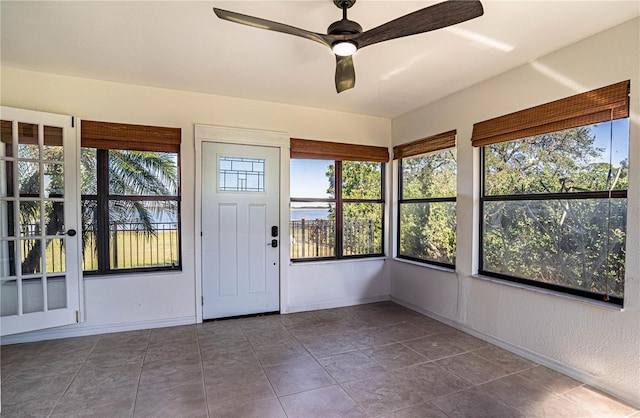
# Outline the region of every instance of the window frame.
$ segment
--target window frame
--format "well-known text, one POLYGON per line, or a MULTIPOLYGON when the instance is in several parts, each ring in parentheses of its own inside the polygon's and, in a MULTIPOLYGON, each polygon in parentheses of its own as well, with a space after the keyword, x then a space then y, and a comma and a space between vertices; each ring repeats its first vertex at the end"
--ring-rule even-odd
MULTIPOLYGON (((402 204, 405 203, 433 203, 452 202, 457 204, 457 194, 451 197, 410 198, 408 199, 403 198, 404 194, 403 191, 404 187, 403 176, 403 165, 402 165, 404 158, 400 158, 398 161, 398 200, 397 198, 398 207, 396 241, 396 257, 416 262, 445 268, 455 270, 455 263, 448 263, 417 257, 401 254, 400 250, 401 240, 401 226, 402 204)), ((451 147, 431 152, 432 153, 445 151, 451 149, 451 147)), ((410 158, 429 154, 425 153, 405 158, 410 158)), ((456 157, 456 172, 457 170, 457 155, 456 157)), ((456 248, 457 246, 457 233, 456 235, 456 248)))
POLYGON ((298 263, 333 260, 371 258, 385 256, 385 223, 386 163, 377 161, 333 160, 334 166, 334 183, 335 185, 333 198, 302 198, 290 197, 290 202, 295 202, 299 203, 312 202, 333 203, 336 209, 335 230, 334 256, 313 257, 301 258, 289 258, 292 263, 298 263), (371 203, 380 204, 381 208, 381 252, 377 253, 350 255, 344 255, 343 222, 343 203, 371 203), (381 186, 379 199, 364 199, 342 198, 342 165, 343 161, 366 162, 378 162, 380 165, 381 186))
MULTIPOLYGON (((478 274, 503 280, 559 292, 593 300, 603 301, 603 294, 556 284, 489 271, 484 269, 484 247, 483 243, 485 230, 484 213, 485 202, 509 202, 527 200, 545 201, 564 200, 596 199, 627 198, 627 190, 595 191, 559 193, 540 193, 497 195, 485 195, 486 174, 485 165, 485 146, 481 146, 480 151, 480 185, 478 250, 479 248, 478 274)), ((606 295, 604 302, 622 306, 625 298, 612 295, 606 295)))
POLYGON ((182 271, 181 177, 181 128, 172 128, 82 120, 81 125, 81 141, 80 148, 93 148, 96 152, 96 194, 80 194, 81 201, 96 201, 96 248, 97 270, 83 270, 83 276, 102 276, 173 271, 182 271), (177 263, 166 266, 111 268, 111 256, 109 218, 109 205, 110 201, 137 201, 141 202, 164 201, 176 201, 177 247, 177 263), (109 191, 109 150, 149 151, 153 152, 174 153, 176 157, 177 190, 175 195, 112 195, 109 191))
MULTIPOLYGON (((429 203, 452 202, 457 203, 457 190, 455 196, 445 197, 435 197, 404 199, 403 168, 403 159, 427 155, 452 149, 456 149, 456 187, 457 185, 457 128, 449 131, 444 132, 393 147, 394 159, 398 160, 397 170, 398 176, 398 195, 397 193, 398 213, 396 219, 396 243, 395 254, 396 258, 405 259, 424 264, 436 266, 455 270, 455 263, 448 263, 400 254, 401 236, 401 209, 402 203, 429 203)), ((457 246, 457 229, 456 231, 456 248, 457 246)), ((457 224, 457 208, 456 210, 456 226, 457 224)))
POLYGON ((478 253, 478 274, 503 280, 554 291, 587 299, 596 300, 609 304, 623 306, 624 297, 592 292, 582 289, 488 271, 484 267, 485 202, 498 201, 539 200, 563 200, 627 198, 627 190, 612 190, 562 193, 535 193, 485 196, 486 174, 485 160, 486 154, 485 147, 494 144, 519 140, 544 134, 616 120, 629 117, 630 97, 630 79, 617 83, 490 119, 474 124, 471 139, 471 146, 480 148, 480 177, 478 253))

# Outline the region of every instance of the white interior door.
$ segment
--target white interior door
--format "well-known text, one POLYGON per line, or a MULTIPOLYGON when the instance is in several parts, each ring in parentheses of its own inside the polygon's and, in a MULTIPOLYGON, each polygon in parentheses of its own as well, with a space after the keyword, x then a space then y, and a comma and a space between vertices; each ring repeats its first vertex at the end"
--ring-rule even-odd
POLYGON ((279 215, 280 149, 271 147, 238 145, 205 142, 202 146, 202 263, 203 319, 209 319, 275 311, 279 311, 279 252, 280 246, 279 215))
POLYGON ((78 247, 81 231, 76 231, 78 225, 77 162, 76 131, 69 116, 2 107, 1 112, 0 167, 0 294, 1 336, 64 325, 76 322, 79 308, 79 289, 81 272, 78 247))

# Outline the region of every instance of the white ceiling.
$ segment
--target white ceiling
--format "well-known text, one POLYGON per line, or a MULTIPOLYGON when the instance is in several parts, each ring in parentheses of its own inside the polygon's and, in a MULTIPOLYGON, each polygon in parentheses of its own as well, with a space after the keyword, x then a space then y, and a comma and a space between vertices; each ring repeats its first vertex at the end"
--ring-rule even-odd
MULTIPOLYGON (((330 0, 194 1, 70 1, 13 1, 1 0, 1 61, 4 66, 64 75, 286 103, 391 118, 412 110, 630 19, 640 14, 640 1, 505 1, 485 0, 485 16, 449 28, 372 45, 354 54, 357 85, 353 88, 337 95, 334 85, 335 58, 329 49, 315 42, 292 36, 253 28, 220 20, 211 12, 214 6, 324 33, 329 24, 341 18, 341 12, 330 0)), ((349 18, 358 22, 366 30, 413 11, 432 5, 438 1, 359 0, 349 11, 349 18)))

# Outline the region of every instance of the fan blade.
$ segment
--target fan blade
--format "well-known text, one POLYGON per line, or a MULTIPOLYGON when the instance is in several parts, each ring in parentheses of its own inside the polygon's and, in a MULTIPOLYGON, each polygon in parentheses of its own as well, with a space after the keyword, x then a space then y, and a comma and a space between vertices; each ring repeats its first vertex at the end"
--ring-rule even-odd
POLYGON ((460 23, 483 15, 483 8, 480 1, 470 0, 449 0, 417 11, 401 17, 364 32, 355 38, 359 48, 384 41, 426 32, 442 28, 460 23))
POLYGON ((335 82, 337 93, 353 88, 355 85, 355 73, 352 56, 336 56, 336 65, 335 82))
POLYGON ((330 47, 332 40, 329 36, 309 31, 284 24, 238 13, 217 8, 213 8, 216 15, 220 18, 228 21, 245 25, 261 29, 269 30, 297 36, 317 42, 330 47))

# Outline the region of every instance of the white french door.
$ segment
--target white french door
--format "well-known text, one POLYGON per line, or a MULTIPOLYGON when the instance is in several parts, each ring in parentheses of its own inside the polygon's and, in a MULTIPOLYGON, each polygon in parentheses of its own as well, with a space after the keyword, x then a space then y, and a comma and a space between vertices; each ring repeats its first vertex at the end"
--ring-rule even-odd
POLYGON ((203 318, 208 319, 278 311, 280 294, 279 257, 280 244, 279 217, 280 149, 272 147, 210 143, 202 144, 202 266, 203 318))
POLYGON ((79 310, 79 291, 81 272, 79 245, 81 238, 78 221, 78 203, 77 182, 78 150, 72 117, 18 109, 1 107, 0 166, 0 335, 8 335, 69 324, 77 322, 79 310))

